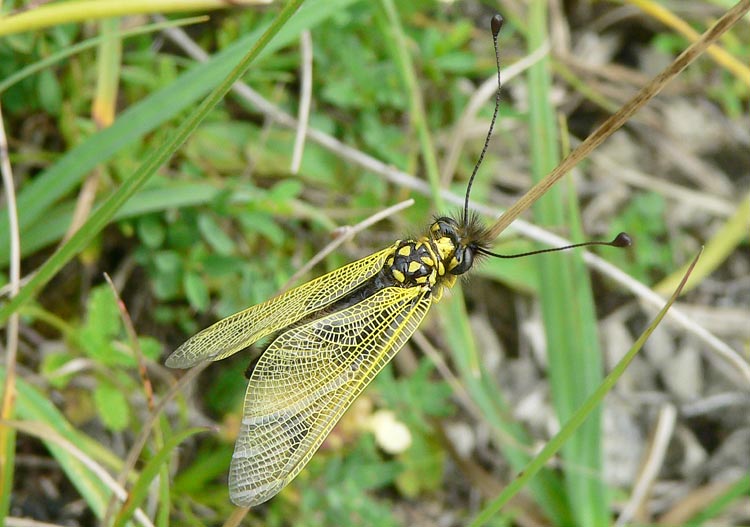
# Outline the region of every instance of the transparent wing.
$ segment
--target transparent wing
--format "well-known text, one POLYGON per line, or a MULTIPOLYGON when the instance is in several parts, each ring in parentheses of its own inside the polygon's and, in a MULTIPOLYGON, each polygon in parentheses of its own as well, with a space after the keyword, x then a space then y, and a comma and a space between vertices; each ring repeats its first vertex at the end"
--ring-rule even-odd
POLYGON ((415 331, 431 305, 431 294, 416 288, 386 288, 343 311, 336 311, 303 325, 292 328, 278 336, 261 357, 253 370, 246 393, 243 419, 230 467, 229 485, 231 501, 240 506, 254 506, 271 498, 293 479, 307 463, 344 412, 367 385, 400 349, 415 331))
POLYGON ((216 360, 222 359, 293 323, 340 298, 376 274, 383 266, 386 258, 394 249, 390 247, 344 266, 268 300, 223 319, 198 333, 184 343, 168 357, 165 363, 168 367, 187 368, 207 359, 216 360))

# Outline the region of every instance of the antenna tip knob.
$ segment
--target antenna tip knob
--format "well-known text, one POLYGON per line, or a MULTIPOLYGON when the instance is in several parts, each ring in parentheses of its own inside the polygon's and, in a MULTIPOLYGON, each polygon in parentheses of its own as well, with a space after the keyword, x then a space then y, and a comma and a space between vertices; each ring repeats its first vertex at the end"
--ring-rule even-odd
POLYGON ((628 234, 624 232, 620 232, 614 239, 611 243, 612 246, 617 247, 630 247, 633 243, 632 239, 628 234))
POLYGON ((504 18, 499 14, 495 14, 491 20, 491 28, 493 36, 496 38, 504 23, 504 18))

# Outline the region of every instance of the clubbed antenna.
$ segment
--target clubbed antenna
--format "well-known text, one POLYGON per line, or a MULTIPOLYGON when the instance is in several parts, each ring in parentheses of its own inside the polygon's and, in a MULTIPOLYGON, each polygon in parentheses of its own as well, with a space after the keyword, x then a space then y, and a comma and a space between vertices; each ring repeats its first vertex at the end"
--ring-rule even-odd
POLYGON ((498 35, 504 23, 503 17, 499 14, 495 14, 491 20, 491 28, 496 61, 498 86, 495 99, 495 105, 493 114, 485 142, 479 157, 475 165, 467 186, 463 215, 463 223, 467 225, 468 219, 469 199, 472 185, 475 177, 487 151, 499 110, 500 102, 501 77, 500 74, 500 56, 498 46, 498 35))
POLYGON ((504 255, 496 253, 480 248, 476 251, 481 254, 498 258, 508 259, 517 258, 544 253, 555 252, 579 247, 594 246, 607 246, 621 248, 631 247, 632 243, 631 237, 626 232, 621 232, 611 241, 592 241, 574 244, 561 247, 544 249, 511 255, 504 255))

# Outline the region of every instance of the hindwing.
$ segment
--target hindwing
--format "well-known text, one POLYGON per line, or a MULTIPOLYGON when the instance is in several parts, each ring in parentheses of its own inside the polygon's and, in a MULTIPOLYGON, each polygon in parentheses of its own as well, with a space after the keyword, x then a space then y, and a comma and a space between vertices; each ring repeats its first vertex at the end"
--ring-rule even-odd
POLYGON ((242 423, 231 464, 229 479, 230 496, 235 505, 252 506, 270 499, 302 470, 333 427, 353 401, 414 333, 430 307, 433 298, 427 288, 410 288, 388 287, 351 306, 289 329, 279 335, 262 355, 254 368, 247 387, 242 423))

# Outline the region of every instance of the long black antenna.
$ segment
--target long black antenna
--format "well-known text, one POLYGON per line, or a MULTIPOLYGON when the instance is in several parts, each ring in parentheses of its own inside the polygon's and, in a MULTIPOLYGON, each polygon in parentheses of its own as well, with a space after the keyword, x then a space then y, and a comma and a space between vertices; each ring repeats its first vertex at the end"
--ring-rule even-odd
POLYGON ((498 46, 498 35, 504 23, 503 17, 499 14, 495 14, 491 20, 491 28, 493 39, 493 43, 496 59, 497 74, 498 86, 495 99, 495 105, 492 118, 482 151, 475 165, 467 186, 463 216, 463 224, 467 224, 468 220, 469 198, 472 185, 475 177, 487 151, 499 110, 501 93, 500 56, 498 46))
POLYGON ((611 241, 593 241, 574 244, 561 247, 544 249, 511 255, 504 255, 492 252, 481 248, 477 248, 477 253, 498 258, 508 259, 517 258, 544 253, 555 252, 579 247, 592 246, 608 246, 622 248, 632 246, 632 239, 626 232, 621 232, 611 241))

